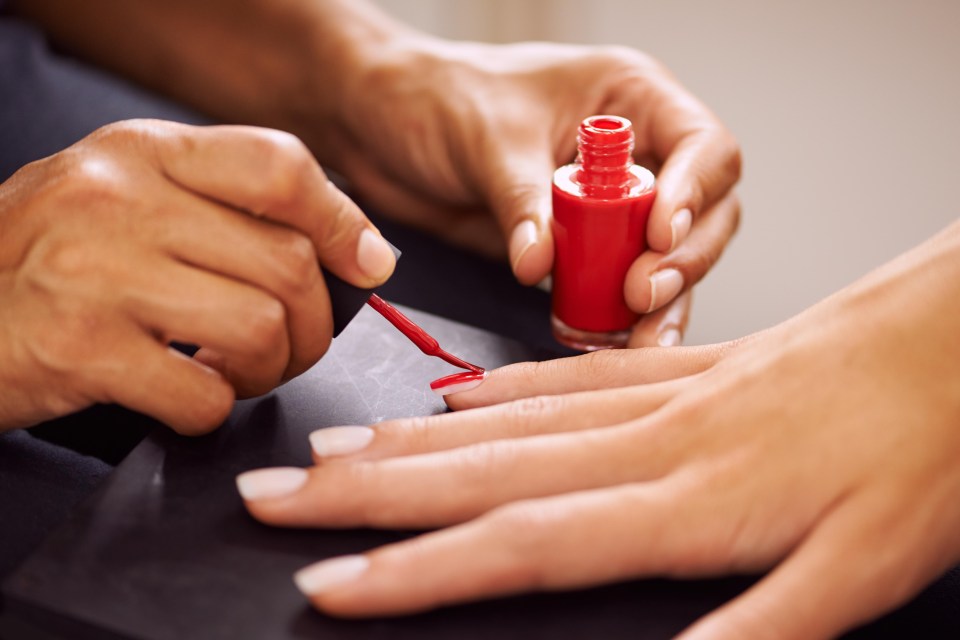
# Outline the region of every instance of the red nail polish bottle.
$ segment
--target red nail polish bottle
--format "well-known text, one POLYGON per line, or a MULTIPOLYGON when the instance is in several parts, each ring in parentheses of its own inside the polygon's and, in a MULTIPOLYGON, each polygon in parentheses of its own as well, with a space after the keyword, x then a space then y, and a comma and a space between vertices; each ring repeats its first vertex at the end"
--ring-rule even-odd
POLYGON ((646 225, 656 194, 654 177, 651 172, 633 163, 634 134, 631 122, 623 117, 600 115, 586 118, 578 128, 578 161, 560 168, 553 175, 553 232, 555 243, 555 259, 553 271, 552 327, 555 338, 567 346, 586 351, 625 346, 632 326, 639 316, 627 307, 624 295, 624 284, 629 266, 646 249, 646 225))

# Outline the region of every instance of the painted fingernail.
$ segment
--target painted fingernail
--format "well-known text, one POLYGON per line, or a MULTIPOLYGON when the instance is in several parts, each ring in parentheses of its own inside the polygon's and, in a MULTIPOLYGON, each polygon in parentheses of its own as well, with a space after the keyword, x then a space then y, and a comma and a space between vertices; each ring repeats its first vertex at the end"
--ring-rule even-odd
POLYGON ((647 312, 647 314, 661 307, 679 294, 683 287, 683 276, 677 269, 667 268, 656 272, 650 276, 651 298, 651 302, 647 312))
POLYGON ((309 435, 309 441, 314 452, 320 457, 342 456, 357 452, 367 447, 373 439, 375 433, 373 429, 365 426, 339 426, 316 430, 309 435))
POLYGON ((386 241, 378 234, 370 229, 364 229, 360 235, 357 247, 357 263, 361 271, 374 282, 382 282, 390 276, 395 268, 396 258, 386 241))
POLYGON ((487 376, 487 371, 480 372, 464 372, 446 376, 433 381, 430 385, 432 390, 437 394, 441 396, 446 396, 471 390, 476 388, 484 381, 487 376))
POLYGON ((669 347, 680 346, 682 343, 682 335, 677 328, 671 327, 661 332, 658 337, 657 342, 660 347, 669 347))
POLYGON ((672 237, 670 251, 673 251, 688 235, 692 225, 692 214, 690 210, 685 208, 674 213, 670 221, 672 237))
POLYGON ((254 470, 237 475, 236 482, 239 493, 246 500, 250 501, 280 497, 288 495, 297 491, 305 484, 309 476, 305 469, 293 467, 277 467, 254 470))
POLYGON ((308 596, 318 595, 359 578, 369 567, 369 561, 364 555, 349 555, 322 561, 306 567, 295 573, 293 577, 295 584, 302 593, 308 596))
POLYGON ((533 221, 528 219, 521 222, 515 227, 512 233, 509 245, 509 254, 512 268, 516 272, 517 268, 523 257, 536 243, 538 238, 537 227, 533 221))

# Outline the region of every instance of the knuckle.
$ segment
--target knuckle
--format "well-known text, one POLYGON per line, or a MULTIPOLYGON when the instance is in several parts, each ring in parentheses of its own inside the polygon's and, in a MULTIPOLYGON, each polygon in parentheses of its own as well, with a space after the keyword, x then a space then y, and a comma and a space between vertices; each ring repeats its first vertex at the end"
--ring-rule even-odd
POLYGON ((242 323, 245 333, 243 339, 256 353, 272 353, 286 338, 286 310, 283 304, 272 298, 266 298, 248 310, 242 323))
POLYGON ((177 123, 151 119, 130 119, 112 123, 99 128, 89 137, 89 141, 98 146, 105 143, 112 147, 128 147, 132 145, 141 145, 151 141, 155 142, 161 136, 183 126, 177 123))
POLYGON ((539 185, 535 185, 527 183, 512 183, 501 188, 496 197, 497 207, 501 213, 506 214, 517 212, 527 212, 530 208, 530 203, 542 199, 542 189, 539 185))
POLYGON ((389 427, 382 429, 380 433, 395 433, 406 449, 414 451, 433 451, 434 435, 435 431, 433 427, 435 420, 433 416, 418 416, 404 420, 402 424, 393 429, 389 427))
POLYGON ((299 294, 309 290, 319 276, 319 268, 317 254, 312 242, 307 237, 292 231, 282 242, 278 263, 281 267, 282 285, 286 293, 299 294))
POLYGON ((563 524, 560 514, 550 500, 521 500, 492 510, 484 517, 494 536, 509 554, 509 559, 500 574, 490 578, 503 584, 490 586, 517 587, 533 589, 548 586, 546 568, 549 561, 546 555, 551 539, 563 524))
POLYGON ((330 252, 335 248, 352 246, 352 239, 361 232, 356 230, 363 225, 359 211, 351 200, 331 183, 326 186, 328 205, 324 214, 324 228, 320 238, 323 245, 323 252, 330 252))
POLYGON ((670 75, 668 68, 657 59, 649 54, 624 45, 604 45, 593 48, 594 55, 589 57, 594 68, 599 68, 602 72, 610 74, 610 78, 620 82, 626 79, 632 79, 645 78, 654 75, 670 75))
POLYGON ((739 180, 742 174, 742 150, 740 144, 730 131, 725 131, 720 142, 721 156, 723 159, 723 165, 725 173, 735 182, 739 180))
POLYGON ((630 351, 622 350, 610 350, 606 351, 598 351, 576 357, 573 361, 575 369, 575 377, 580 380, 590 380, 595 387, 622 386, 625 372, 629 366, 626 354, 630 351))
POLYGON ((518 434, 536 432, 536 426, 545 414, 561 411, 565 396, 534 396, 513 401, 506 406, 507 418, 518 434))
POLYGON ((263 209, 286 209, 296 206, 302 199, 308 185, 322 174, 313 156, 301 140, 295 136, 286 132, 271 130, 260 130, 253 140, 254 149, 262 165, 260 172, 263 177, 261 182, 267 191, 263 195, 263 209))
POLYGON ((190 424, 176 430, 185 435, 200 435, 211 432, 217 428, 226 420, 233 408, 235 397, 232 387, 224 381, 216 380, 207 385, 203 393, 194 394, 194 397, 189 404, 190 410, 190 424))

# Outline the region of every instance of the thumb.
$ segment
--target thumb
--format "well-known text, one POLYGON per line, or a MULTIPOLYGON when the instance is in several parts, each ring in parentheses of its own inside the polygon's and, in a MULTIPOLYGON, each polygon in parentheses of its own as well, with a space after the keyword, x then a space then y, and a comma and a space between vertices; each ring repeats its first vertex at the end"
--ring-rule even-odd
POLYGON ((484 182, 486 199, 498 221, 507 243, 511 267, 518 281, 527 285, 535 284, 547 276, 552 268, 554 251, 550 222, 551 218, 551 185, 552 175, 555 167, 547 145, 543 144, 537 152, 532 153, 528 150, 499 150, 488 160, 486 170, 487 178, 484 182))

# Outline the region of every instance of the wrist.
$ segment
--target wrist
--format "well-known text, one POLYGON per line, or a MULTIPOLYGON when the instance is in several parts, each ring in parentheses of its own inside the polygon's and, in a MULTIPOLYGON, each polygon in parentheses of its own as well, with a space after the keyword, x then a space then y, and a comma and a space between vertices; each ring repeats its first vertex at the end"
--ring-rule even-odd
POLYGON ((338 148, 348 143, 350 114, 359 110, 364 102, 379 99, 364 80, 388 62, 394 67, 400 61, 412 60, 414 52, 429 49, 435 38, 401 24, 367 3, 333 1, 312 3, 305 7, 305 34, 300 51, 294 55, 293 82, 287 85, 286 94, 289 98, 283 106, 286 128, 300 136, 314 152, 323 165, 337 169, 338 148))

